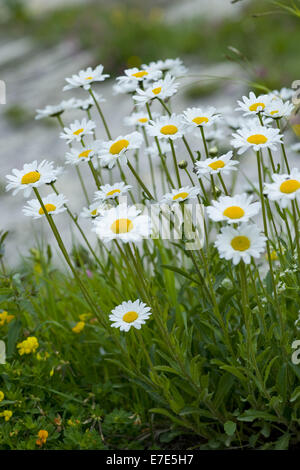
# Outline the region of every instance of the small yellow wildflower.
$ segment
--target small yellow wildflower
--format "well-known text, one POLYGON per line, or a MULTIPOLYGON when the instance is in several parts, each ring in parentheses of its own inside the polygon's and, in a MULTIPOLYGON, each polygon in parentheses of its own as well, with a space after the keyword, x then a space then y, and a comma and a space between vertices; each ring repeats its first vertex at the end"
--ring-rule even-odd
POLYGON ((42 353, 38 352, 36 356, 39 361, 45 361, 49 358, 50 354, 46 351, 42 353))
POLYGON ((79 317, 80 321, 85 322, 91 317, 91 313, 89 311, 88 313, 84 313, 79 315, 79 317))
POLYGON ((1 414, 0 412, 0 416, 3 417, 4 417, 5 421, 9 421, 13 413, 11 412, 13 411, 8 410, 4 410, 1 414))
POLYGON ((4 326, 4 325, 9 323, 14 319, 14 315, 9 315, 7 311, 2 311, 0 314, 0 326, 4 326))
POLYGON ((73 332, 77 334, 78 334, 83 330, 85 326, 85 322, 81 321, 79 321, 72 329, 73 332))
POLYGON ((17 344, 17 348, 19 349, 19 353, 20 355, 34 353, 39 346, 39 344, 37 338, 32 336, 33 337, 29 337, 21 343, 17 344))
POLYGON ((39 446, 46 444, 48 436, 48 431, 44 430, 40 430, 38 433, 38 439, 36 440, 36 444, 39 446))
POLYGON ((0 402, 3 401, 3 400, 5 396, 3 392, 1 390, 0 393, 0 402))

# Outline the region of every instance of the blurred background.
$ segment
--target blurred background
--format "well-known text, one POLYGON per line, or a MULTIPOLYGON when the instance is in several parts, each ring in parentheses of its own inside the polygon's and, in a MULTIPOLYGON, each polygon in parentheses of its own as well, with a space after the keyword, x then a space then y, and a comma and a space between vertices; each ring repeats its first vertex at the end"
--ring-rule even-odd
MULTIPOLYGON (((279 2, 268 0, 150 0, 50 0, 0 0, 0 79, 5 81, 7 89, 7 104, 0 106, 0 195, 1 229, 10 231, 6 256, 9 262, 14 263, 19 251, 25 254, 27 246, 32 246, 34 233, 40 233, 42 225, 39 220, 34 224, 21 213, 24 202, 23 196, 12 197, 11 193, 5 193, 5 176, 14 168, 21 168, 26 161, 47 159, 63 163, 66 144, 58 138, 59 129, 51 119, 35 121, 35 110, 49 104, 55 104, 74 95, 79 98, 85 96, 81 90, 63 93, 64 79, 83 68, 101 63, 112 78, 122 74, 124 68, 139 66, 152 60, 180 57, 189 68, 189 75, 183 80, 174 111, 201 104, 210 104, 219 109, 226 106, 236 107, 236 99, 254 89, 258 92, 285 86, 290 87, 293 80, 300 79, 299 60, 300 29, 299 24, 300 10, 289 10, 290 0, 279 2)), ((102 106, 114 136, 124 132, 123 118, 132 111, 132 102, 125 96, 112 94, 112 79, 95 88, 108 101, 102 106)), ((64 178, 63 189, 75 210, 80 209, 83 201, 73 174, 64 178)), ((75 112, 67 116, 67 123, 82 115, 75 112)), ((68 229, 65 221, 61 229, 68 229)), ((99 125, 97 115, 92 116, 99 125)))

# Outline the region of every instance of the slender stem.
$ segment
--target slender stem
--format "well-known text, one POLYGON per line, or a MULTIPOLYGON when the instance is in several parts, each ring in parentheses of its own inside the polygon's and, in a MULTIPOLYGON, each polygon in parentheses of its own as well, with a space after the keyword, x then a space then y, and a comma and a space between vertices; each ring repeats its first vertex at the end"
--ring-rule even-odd
POLYGON ((100 116, 106 132, 107 136, 110 139, 108 140, 112 140, 112 137, 107 124, 103 113, 97 100, 96 99, 94 94, 91 88, 90 87, 89 92, 94 102, 100 116))
POLYGON ((147 194, 148 198, 154 200, 154 198, 150 192, 146 187, 141 179, 129 161, 128 159, 127 164, 128 166, 131 171, 139 183, 145 193, 147 194))
POLYGON ((179 188, 182 186, 180 177, 179 172, 176 156, 174 144, 172 140, 170 138, 169 141, 171 148, 173 159, 173 161, 175 169, 177 180, 179 188))
MULTIPOLYGON (((290 169, 286 152, 284 143, 281 143, 281 147, 284 160, 288 174, 290 174, 290 169)), ((281 133, 281 128, 280 123, 278 119, 276 119, 276 123, 277 127, 281 133)))

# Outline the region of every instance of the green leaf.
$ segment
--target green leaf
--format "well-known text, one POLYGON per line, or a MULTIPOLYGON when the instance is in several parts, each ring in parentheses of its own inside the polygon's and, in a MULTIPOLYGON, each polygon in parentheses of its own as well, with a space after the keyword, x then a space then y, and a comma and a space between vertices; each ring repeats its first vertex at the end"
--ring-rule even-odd
POLYGON ((236 430, 236 423, 235 423, 232 421, 226 421, 224 425, 224 429, 225 433, 229 436, 233 436, 236 430))

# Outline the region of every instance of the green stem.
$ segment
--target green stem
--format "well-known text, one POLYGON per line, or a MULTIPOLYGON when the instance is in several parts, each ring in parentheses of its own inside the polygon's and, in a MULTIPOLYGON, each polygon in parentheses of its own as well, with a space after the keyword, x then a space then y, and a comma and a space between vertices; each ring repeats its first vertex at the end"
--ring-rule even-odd
POLYGON ((100 116, 106 132, 107 136, 109 140, 112 140, 112 137, 107 124, 103 113, 97 100, 96 99, 94 94, 91 88, 90 87, 89 92, 94 102, 100 116))

